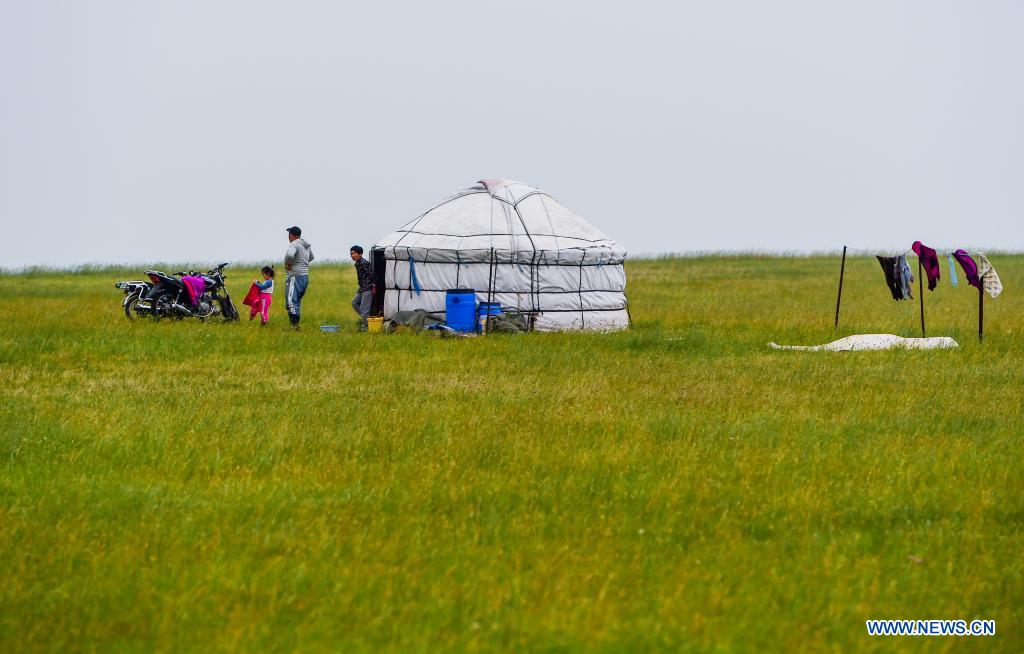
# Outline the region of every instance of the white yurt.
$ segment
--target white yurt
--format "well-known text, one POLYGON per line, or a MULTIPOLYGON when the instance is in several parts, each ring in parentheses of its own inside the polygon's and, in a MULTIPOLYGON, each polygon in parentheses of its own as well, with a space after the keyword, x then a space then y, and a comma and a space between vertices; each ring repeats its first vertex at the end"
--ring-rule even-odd
POLYGON ((383 313, 386 320, 399 311, 422 309, 444 318, 447 289, 473 288, 478 302, 499 302, 504 309, 513 309, 531 316, 534 329, 541 331, 574 330, 613 330, 626 328, 630 322, 625 293, 626 280, 623 264, 626 252, 614 241, 540 189, 513 181, 486 179, 453 194, 378 242, 374 249, 375 269, 383 263, 385 273, 374 272, 384 286, 383 313))

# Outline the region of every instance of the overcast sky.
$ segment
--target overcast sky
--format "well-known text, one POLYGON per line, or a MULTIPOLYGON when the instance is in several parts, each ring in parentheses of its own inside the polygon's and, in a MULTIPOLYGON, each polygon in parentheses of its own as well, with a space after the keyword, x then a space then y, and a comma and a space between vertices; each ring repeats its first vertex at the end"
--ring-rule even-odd
POLYGON ((285 226, 300 224, 321 258, 346 256, 351 243, 371 244, 448 194, 483 177, 514 179, 543 188, 636 254, 720 249, 816 250, 855 246, 905 250, 916 238, 932 245, 1024 249, 1024 3, 1007 1, 693 2, 511 2, 108 1, 0 0, 0 267, 95 262, 278 260, 286 247, 285 226))

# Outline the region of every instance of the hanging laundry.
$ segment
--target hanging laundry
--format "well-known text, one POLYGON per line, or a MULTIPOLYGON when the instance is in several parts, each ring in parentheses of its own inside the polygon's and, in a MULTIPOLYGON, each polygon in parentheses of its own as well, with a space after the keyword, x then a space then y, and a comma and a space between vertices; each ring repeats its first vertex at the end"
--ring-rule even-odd
POLYGON ((964 271, 968 283, 978 288, 982 288, 978 273, 978 266, 965 250, 959 248, 950 256, 957 260, 964 271))
POLYGON ((933 291, 940 277, 940 268, 937 256, 935 250, 924 245, 919 241, 915 241, 912 246, 912 250, 916 253, 924 268, 928 281, 928 287, 930 291, 933 291))
POLYGON ((912 294, 912 286, 915 281, 910 267, 904 255, 897 257, 896 267, 900 281, 900 286, 902 294, 902 299, 913 299, 912 294))
POLYGON ((985 255, 978 252, 978 273, 984 290, 993 298, 997 297, 1001 293, 1003 289, 1001 282, 994 268, 985 255))
POLYGON ((950 277, 951 285, 954 288, 958 286, 958 282, 953 255, 948 253, 948 261, 950 277))
POLYGON ((885 276, 886 283, 894 300, 899 300, 903 299, 901 284, 899 277, 896 257, 882 257, 876 255, 885 276))

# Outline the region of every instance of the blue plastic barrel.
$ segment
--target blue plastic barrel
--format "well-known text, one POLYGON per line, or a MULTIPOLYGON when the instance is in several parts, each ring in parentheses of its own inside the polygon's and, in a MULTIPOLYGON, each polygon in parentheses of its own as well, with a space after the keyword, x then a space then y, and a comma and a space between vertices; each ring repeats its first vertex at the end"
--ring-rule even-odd
POLYGON ((457 332, 474 332, 476 325, 476 297, 474 289, 447 289, 446 294, 446 325, 457 332))
POLYGON ((478 327, 479 331, 486 331, 488 317, 500 315, 502 312, 501 304, 497 302, 480 302, 478 308, 478 327))

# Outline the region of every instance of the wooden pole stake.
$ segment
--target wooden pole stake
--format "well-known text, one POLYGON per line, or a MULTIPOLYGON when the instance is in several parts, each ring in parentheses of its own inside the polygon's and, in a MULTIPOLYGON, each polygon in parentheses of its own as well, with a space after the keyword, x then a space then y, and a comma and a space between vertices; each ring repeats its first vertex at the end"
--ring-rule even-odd
POLYGON ((845 266, 845 259, 847 250, 847 246, 844 245, 842 254, 840 275, 834 323, 834 329, 837 329, 838 325, 843 282, 845 266))
POLYGON ((923 293, 922 266, 921 256, 918 256, 918 265, 919 273, 918 277, 919 285, 920 315, 921 326, 922 332, 922 336, 926 336, 925 319, 923 301, 924 294, 923 293))
POLYGON ((978 289, 979 300, 978 305, 978 334, 979 342, 983 341, 983 330, 984 308, 984 300, 983 285, 980 285, 978 289))

